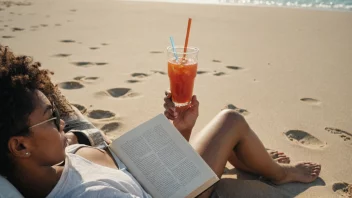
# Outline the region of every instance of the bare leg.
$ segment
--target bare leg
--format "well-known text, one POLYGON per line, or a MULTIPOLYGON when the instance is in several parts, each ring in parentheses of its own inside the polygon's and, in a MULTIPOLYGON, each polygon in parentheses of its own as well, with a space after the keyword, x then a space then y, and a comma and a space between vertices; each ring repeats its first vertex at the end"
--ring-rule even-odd
MULTIPOLYGON (((298 164, 300 167, 292 166, 287 166, 280 165, 274 161, 272 159, 257 136, 255 134, 250 128, 242 116, 231 110, 222 110, 201 132, 191 134, 190 143, 193 147, 203 158, 218 176, 220 178, 227 161, 234 152, 233 149, 235 148, 236 157, 240 162, 251 170, 279 184, 293 181, 310 182, 316 179, 320 171, 320 165, 318 165, 307 163, 298 164)), ((212 191, 212 188, 201 195, 201 197, 208 197, 212 191)))
MULTIPOLYGON (((234 152, 230 154, 230 156, 228 160, 235 168, 240 170, 256 174, 259 174, 245 165, 244 163, 239 160, 236 154, 236 150, 234 147, 234 152)), ((290 158, 288 157, 282 152, 277 151, 269 149, 266 149, 271 158, 277 163, 288 164, 290 163, 290 158)))

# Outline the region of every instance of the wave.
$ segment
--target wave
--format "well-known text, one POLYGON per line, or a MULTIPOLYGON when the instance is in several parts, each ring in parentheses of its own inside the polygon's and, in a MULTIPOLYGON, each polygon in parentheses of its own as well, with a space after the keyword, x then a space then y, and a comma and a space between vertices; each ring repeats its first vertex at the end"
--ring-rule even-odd
POLYGON ((264 6, 271 6, 284 7, 307 8, 314 9, 333 10, 352 11, 352 0, 171 0, 173 1, 167 0, 139 0, 142 1, 154 1, 163 2, 186 3, 215 4, 236 5, 241 5, 264 6))

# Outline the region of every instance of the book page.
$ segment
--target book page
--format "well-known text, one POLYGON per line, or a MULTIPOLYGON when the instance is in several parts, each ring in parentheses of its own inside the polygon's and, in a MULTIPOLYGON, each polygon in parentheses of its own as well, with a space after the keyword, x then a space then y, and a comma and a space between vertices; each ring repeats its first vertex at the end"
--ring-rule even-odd
POLYGON ((148 193, 157 198, 162 198, 166 197, 175 198, 186 197, 191 194, 195 196, 200 193, 199 189, 206 189, 216 182, 218 179, 216 175, 212 170, 170 122, 164 115, 161 114, 130 131, 113 141, 110 147, 113 151, 126 165, 132 174, 141 184, 148 193))

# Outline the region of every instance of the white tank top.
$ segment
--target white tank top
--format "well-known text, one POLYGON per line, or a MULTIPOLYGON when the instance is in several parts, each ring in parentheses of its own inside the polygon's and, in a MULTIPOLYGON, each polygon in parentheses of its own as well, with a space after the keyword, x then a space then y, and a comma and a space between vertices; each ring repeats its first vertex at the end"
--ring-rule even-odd
POLYGON ((68 197, 83 197, 87 198, 104 197, 129 197, 152 198, 144 190, 134 177, 128 172, 126 166, 111 152, 115 160, 119 167, 119 169, 114 169, 96 164, 78 155, 74 154, 79 148, 85 147, 88 145, 81 145, 77 144, 66 147, 66 152, 67 152, 64 169, 59 181, 51 192, 47 197, 49 198, 68 197))

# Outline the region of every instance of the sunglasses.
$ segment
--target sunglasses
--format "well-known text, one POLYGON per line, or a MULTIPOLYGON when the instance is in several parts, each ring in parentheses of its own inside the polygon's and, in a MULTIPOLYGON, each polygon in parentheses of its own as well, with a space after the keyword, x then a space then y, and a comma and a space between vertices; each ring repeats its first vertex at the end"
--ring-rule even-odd
POLYGON ((57 109, 56 108, 54 102, 52 105, 52 109, 53 115, 52 113, 52 118, 49 119, 42 122, 41 122, 29 127, 28 129, 30 129, 40 125, 44 124, 53 120, 54 120, 54 123, 58 130, 59 132, 60 130, 60 115, 57 109))

